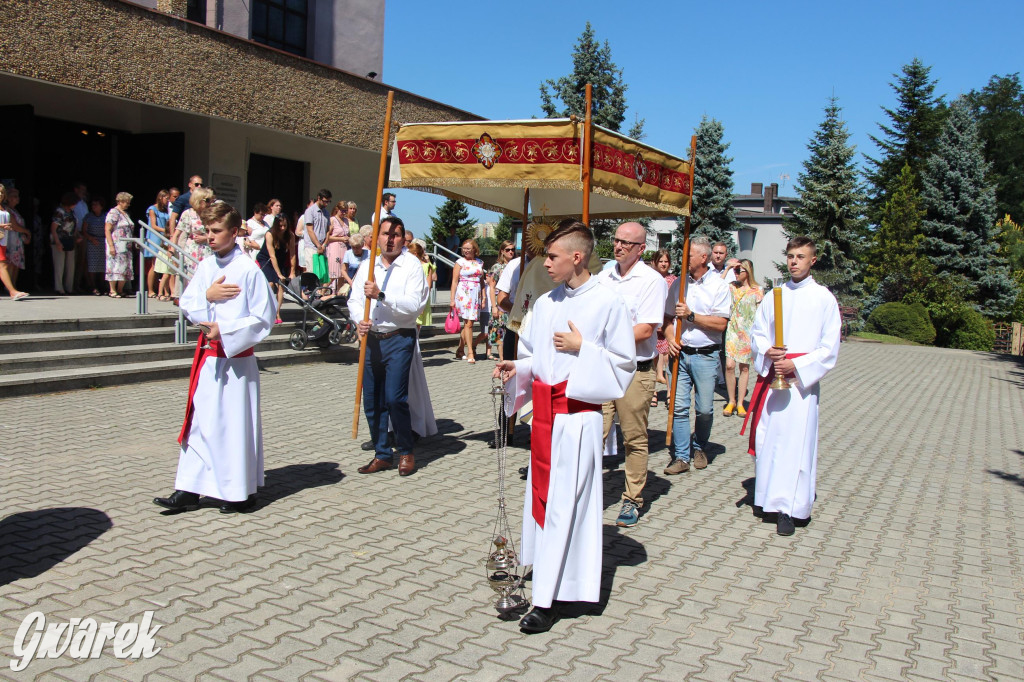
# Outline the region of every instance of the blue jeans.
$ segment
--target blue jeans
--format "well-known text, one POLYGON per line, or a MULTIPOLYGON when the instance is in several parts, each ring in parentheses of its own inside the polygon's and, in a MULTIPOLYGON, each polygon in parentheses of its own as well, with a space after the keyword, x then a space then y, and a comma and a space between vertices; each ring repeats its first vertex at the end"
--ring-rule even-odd
POLYGON ((706 449, 713 422, 713 400, 719 365, 718 353, 707 355, 694 354, 688 355, 681 353, 679 357, 680 362, 673 418, 672 457, 690 463, 692 449, 706 449), (691 391, 696 393, 695 415, 695 426, 691 443, 690 432, 690 423, 691 391))
POLYGON ((363 396, 364 409, 369 427, 371 440, 375 443, 375 458, 391 461, 393 456, 388 444, 388 418, 394 428, 396 448, 399 455, 411 455, 413 444, 410 411, 408 400, 410 368, 416 341, 416 329, 402 329, 399 334, 383 339, 368 335, 365 362, 363 396))

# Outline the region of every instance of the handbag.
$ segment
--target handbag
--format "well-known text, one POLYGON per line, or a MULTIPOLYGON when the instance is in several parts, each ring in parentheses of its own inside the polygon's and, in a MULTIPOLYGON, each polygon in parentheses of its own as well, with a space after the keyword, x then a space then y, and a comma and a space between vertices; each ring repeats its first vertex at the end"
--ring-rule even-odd
POLYGON ((312 262, 312 271, 317 277, 321 283, 325 283, 329 280, 327 260, 325 255, 317 253, 313 255, 312 262))
POLYGON ((449 334, 453 334, 458 332, 460 328, 459 320, 454 309, 451 309, 444 323, 444 331, 449 334))
POLYGON ((64 251, 66 252, 75 251, 75 240, 73 236, 69 236, 60 235, 58 238, 64 251))

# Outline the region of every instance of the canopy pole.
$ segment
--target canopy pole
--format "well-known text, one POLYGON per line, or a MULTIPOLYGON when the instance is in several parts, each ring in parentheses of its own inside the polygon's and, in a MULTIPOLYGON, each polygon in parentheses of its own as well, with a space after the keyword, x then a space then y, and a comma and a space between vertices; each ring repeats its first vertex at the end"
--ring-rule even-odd
MULTIPOLYGON (((684 229, 684 240, 681 265, 679 294, 677 303, 683 303, 686 296, 690 242, 691 217, 693 210, 694 170, 696 159, 696 135, 691 137, 690 153, 689 188, 689 212, 685 218, 684 229)), ((672 441, 674 410, 678 376, 681 353, 672 369, 671 384, 668 406, 668 422, 666 430, 666 446, 670 448, 672 441)), ((679 344, 681 340, 681 320, 675 317, 674 331, 675 343, 679 344)))
MULTIPOLYGON (((389 91, 387 97, 381 153, 380 157, 376 199, 379 203, 384 189, 394 95, 394 91, 389 91)), ((360 340, 360 347, 357 374, 357 381, 352 429, 352 438, 357 439, 364 376, 367 336, 363 336, 360 340)), ((373 224, 372 242, 368 267, 367 282, 375 283, 375 264, 378 253, 378 246, 379 228, 382 212, 378 204, 378 210, 374 213, 373 224)), ((370 300, 367 296, 364 303, 364 311, 363 322, 369 322, 370 306, 370 300)))
POLYGON ((586 109, 584 133, 583 168, 583 187, 582 222, 589 226, 590 220, 591 167, 592 163, 592 84, 587 82, 585 92, 586 109))
MULTIPOLYGON (((526 259, 526 231, 529 220, 530 189, 527 186, 524 190, 524 201, 522 219, 522 247, 520 251, 520 259, 519 268, 520 282, 524 270, 526 259)), ((515 421, 515 414, 508 416, 507 433, 507 442, 511 443, 514 437, 515 421)), ((518 343, 512 347, 512 361, 516 360, 518 355, 518 343)), ((513 234, 513 244, 515 242, 513 234)), ((510 333, 508 329, 505 333, 510 333)))

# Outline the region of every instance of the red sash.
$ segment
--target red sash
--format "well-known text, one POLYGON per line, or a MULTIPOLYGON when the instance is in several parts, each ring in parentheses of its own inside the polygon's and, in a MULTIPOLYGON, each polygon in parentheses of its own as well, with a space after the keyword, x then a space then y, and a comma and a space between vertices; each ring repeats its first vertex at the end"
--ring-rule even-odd
POLYGON ((534 379, 532 386, 533 412, 531 427, 531 465, 532 493, 532 515, 541 528, 545 526, 546 507, 551 465, 552 433, 554 416, 560 414, 572 414, 591 411, 601 411, 603 406, 566 398, 565 391, 567 380, 552 386, 534 379))
MULTIPOLYGON (((760 417, 766 401, 769 388, 776 375, 771 365, 767 376, 758 376, 751 396, 750 405, 739 435, 743 435, 749 421, 751 428, 748 444, 748 452, 751 456, 755 456, 755 436, 760 417)), ((785 359, 794 359, 807 354, 805 353, 787 353, 785 359)), ((795 375, 789 373, 786 378, 796 380, 795 375)))
MULTIPOLYGON (((178 440, 179 444, 183 443, 189 432, 194 411, 194 397, 197 387, 199 376, 203 365, 207 357, 227 357, 220 340, 208 341, 204 333, 200 333, 190 373, 188 399, 184 421, 178 440), (210 348, 203 348, 207 343, 210 348)), ((249 348, 233 357, 247 357, 253 355, 253 349, 249 348)))

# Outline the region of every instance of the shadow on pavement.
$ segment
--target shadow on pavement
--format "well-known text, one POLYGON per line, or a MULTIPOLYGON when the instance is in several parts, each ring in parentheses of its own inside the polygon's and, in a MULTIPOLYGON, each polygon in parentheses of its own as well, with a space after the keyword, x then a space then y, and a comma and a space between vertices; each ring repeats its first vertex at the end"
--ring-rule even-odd
MULTIPOLYGON (((607 509, 621 503, 621 496, 625 488, 625 471, 617 469, 604 472, 603 481, 604 502, 602 508, 607 509)), ((643 490, 644 506, 644 512, 650 509, 659 498, 668 493, 671 488, 671 482, 649 470, 647 480, 643 490)))
POLYGON ((736 508, 741 508, 744 506, 749 506, 753 509, 755 478, 751 477, 742 482, 742 486, 745 491, 744 497, 738 500, 735 504, 736 508))
POLYGON ((1000 377, 992 377, 1001 381, 1007 381, 1015 384, 1019 387, 1024 388, 1024 357, 1003 353, 980 353, 989 359, 1015 365, 1015 367, 1011 367, 1008 372, 1011 378, 1007 379, 1000 377))
POLYGON ((607 605, 614 585, 615 574, 619 567, 637 566, 647 561, 647 553, 643 545, 636 540, 621 533, 618 527, 611 525, 603 525, 603 565, 600 601, 595 604, 584 602, 563 602, 559 604, 559 615, 561 620, 571 620, 585 615, 600 616, 607 605))
POLYGON ((112 527, 112 522, 106 513, 96 509, 79 507, 55 508, 12 514, 0 521, 0 545, 4 548, 0 563, 0 586, 8 584, 18 579, 38 576, 88 545, 112 527))
POLYGON ((251 511, 257 511, 295 493, 312 488, 335 484, 341 481, 345 476, 336 462, 322 462, 314 464, 296 464, 265 471, 265 486, 259 490, 251 511))
MULTIPOLYGON (((987 469, 987 472, 1003 480, 1024 488, 1024 476, 1002 471, 1001 470, 987 469)), ((1019 450, 1020 449, 1013 451, 1024 459, 1024 450, 1019 450)))
POLYGON ((414 447, 417 469, 423 468, 433 462, 443 457, 463 451, 466 447, 465 441, 467 436, 460 437, 453 435, 462 431, 464 427, 460 423, 450 419, 436 419, 437 434, 419 440, 414 447))

